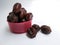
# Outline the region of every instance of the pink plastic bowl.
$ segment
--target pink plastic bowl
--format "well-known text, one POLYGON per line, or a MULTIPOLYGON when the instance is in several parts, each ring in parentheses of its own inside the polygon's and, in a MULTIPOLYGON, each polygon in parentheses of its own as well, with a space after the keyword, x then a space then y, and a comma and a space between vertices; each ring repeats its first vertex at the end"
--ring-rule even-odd
POLYGON ((9 27, 11 32, 21 34, 19 33, 24 33, 28 30, 27 29, 31 27, 31 23, 32 21, 31 20, 29 21, 18 23, 16 23, 8 22, 9 27))

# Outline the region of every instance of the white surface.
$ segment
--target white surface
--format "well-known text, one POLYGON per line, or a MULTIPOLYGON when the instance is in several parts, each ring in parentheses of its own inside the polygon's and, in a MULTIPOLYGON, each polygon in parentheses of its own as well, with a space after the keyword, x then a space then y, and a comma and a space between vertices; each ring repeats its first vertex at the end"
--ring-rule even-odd
POLYGON ((0 45, 60 45, 60 0, 0 0, 0 45), (39 24, 40 26, 43 25, 47 25, 51 27, 52 31, 52 33, 48 35, 45 35, 40 32, 39 32, 35 38, 34 39, 30 39, 25 35, 27 34, 14 34, 10 32, 9 33, 9 28, 7 22, 6 23, 6 18, 9 12, 11 12, 13 4, 15 3, 18 2, 22 3, 23 7, 25 7, 26 8, 28 12, 32 12, 34 16, 33 19, 33 24, 39 24))

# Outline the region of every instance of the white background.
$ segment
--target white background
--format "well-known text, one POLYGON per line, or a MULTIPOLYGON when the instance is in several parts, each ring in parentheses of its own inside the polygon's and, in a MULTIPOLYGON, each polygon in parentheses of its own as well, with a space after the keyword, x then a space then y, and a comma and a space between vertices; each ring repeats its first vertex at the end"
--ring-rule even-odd
POLYGON ((60 45, 60 0, 0 0, 0 45, 60 45), (38 33, 34 39, 31 39, 26 36, 26 33, 22 34, 14 34, 9 31, 9 28, 6 20, 8 13, 12 11, 13 4, 17 3, 15 2, 20 2, 22 5, 22 7, 25 7, 28 12, 32 12, 34 16, 33 19, 32 23, 35 24, 37 24, 41 26, 42 25, 47 25, 51 27, 52 31, 52 33, 48 35, 45 35, 40 32, 38 32, 38 33))

